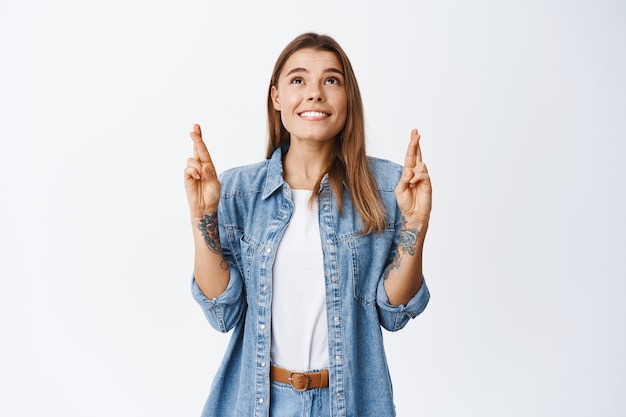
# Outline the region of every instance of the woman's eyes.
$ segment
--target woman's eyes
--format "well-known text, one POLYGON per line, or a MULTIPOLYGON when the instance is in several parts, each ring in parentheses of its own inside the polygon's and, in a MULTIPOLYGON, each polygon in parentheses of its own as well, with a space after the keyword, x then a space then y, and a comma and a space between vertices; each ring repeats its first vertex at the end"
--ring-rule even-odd
MULTIPOLYGON (((324 81, 324 84, 329 85, 340 85, 341 83, 339 79, 334 77, 330 77, 324 81)), ((299 77, 295 77, 290 80, 291 85, 292 84, 296 84, 297 85, 304 84, 304 82, 303 78, 299 77)))

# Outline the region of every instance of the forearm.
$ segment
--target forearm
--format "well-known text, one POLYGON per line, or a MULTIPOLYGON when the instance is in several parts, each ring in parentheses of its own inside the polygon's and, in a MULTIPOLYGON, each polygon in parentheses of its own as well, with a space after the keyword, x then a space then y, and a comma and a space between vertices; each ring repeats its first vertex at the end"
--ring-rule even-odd
POLYGON ((205 218, 192 218, 192 226, 195 250, 194 269, 194 276, 197 284, 200 289, 207 298, 212 299, 223 293, 227 287, 230 275, 230 269, 228 264, 224 259, 220 243, 218 227, 217 213, 216 211, 209 215, 203 217, 205 218))
POLYGON ((407 222, 403 217, 403 221, 399 244, 394 259, 386 272, 384 285, 390 305, 406 305, 409 301, 419 290, 423 281, 422 258, 425 237, 428 227, 428 223, 417 223, 407 222))

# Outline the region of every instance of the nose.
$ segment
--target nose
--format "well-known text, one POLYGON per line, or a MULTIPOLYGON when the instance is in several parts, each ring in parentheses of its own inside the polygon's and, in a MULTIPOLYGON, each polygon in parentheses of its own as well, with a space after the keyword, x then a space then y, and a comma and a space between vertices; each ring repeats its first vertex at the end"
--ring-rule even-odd
POLYGON ((311 102, 320 102, 324 100, 323 94, 320 87, 316 85, 312 85, 314 86, 311 86, 308 92, 308 98, 307 100, 311 102))

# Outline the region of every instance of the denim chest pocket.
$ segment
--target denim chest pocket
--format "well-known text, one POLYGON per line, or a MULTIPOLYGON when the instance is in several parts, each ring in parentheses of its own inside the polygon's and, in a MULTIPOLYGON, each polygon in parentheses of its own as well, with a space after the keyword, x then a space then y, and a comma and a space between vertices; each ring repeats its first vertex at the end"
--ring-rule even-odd
POLYGON ((239 228, 232 227, 234 228, 227 228, 229 242, 232 249, 235 260, 239 269, 243 276, 246 287, 249 283, 249 280, 251 273, 253 258, 255 252, 259 245, 239 228))
POLYGON ((367 235, 354 235, 348 242, 350 248, 353 290, 354 298, 362 305, 369 308, 375 307, 378 284, 384 270, 387 265, 389 255, 393 242, 394 234, 394 230, 389 228, 380 232, 367 235))

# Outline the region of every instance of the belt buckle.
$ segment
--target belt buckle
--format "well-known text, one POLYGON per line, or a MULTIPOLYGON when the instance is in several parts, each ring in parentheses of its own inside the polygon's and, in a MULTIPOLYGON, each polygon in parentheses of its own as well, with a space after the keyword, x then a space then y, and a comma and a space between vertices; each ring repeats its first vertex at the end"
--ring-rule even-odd
POLYGON ((291 372, 288 378, 292 387, 297 391, 302 392, 306 391, 309 387, 311 380, 307 373, 303 372, 291 372), (296 378, 300 381, 294 381, 294 375, 299 375, 305 378, 304 379, 300 378, 296 378), (307 381, 303 388, 302 386, 303 381, 307 381), (298 384, 299 386, 295 385, 298 384))

